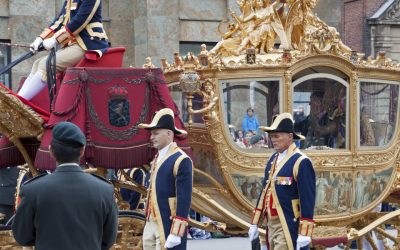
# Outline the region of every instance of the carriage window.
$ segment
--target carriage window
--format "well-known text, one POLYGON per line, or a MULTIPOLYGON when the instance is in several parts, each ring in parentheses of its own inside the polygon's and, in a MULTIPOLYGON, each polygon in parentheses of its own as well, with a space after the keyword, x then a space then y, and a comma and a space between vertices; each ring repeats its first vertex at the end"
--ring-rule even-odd
POLYGON ((398 104, 399 86, 394 84, 363 81, 360 85, 360 146, 380 146, 387 145, 390 140, 392 139, 396 123, 398 111, 398 104))
POLYGON ((293 115, 295 122, 295 131, 305 137, 305 140, 297 142, 301 149, 335 149, 346 148, 346 129, 347 99, 347 84, 343 79, 333 76, 327 76, 315 78, 305 77, 298 80, 298 84, 294 83, 293 100, 293 115))
POLYGON ((238 148, 243 149, 248 149, 252 151, 262 151, 271 146, 266 133, 259 129, 260 126, 269 126, 273 115, 279 113, 279 80, 267 80, 255 79, 253 80, 227 80, 222 82, 222 86, 224 106, 224 116, 227 129, 230 133, 232 139, 238 148))

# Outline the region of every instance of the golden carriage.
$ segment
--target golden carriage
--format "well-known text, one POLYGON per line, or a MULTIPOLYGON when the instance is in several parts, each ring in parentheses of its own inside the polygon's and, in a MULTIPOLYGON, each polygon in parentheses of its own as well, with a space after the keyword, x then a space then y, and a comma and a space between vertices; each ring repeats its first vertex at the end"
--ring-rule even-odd
POLYGON ((259 131, 246 134, 246 110, 251 107, 261 126, 269 125, 274 114, 285 112, 293 113, 296 125, 307 119, 311 119, 306 130, 298 129, 307 139, 297 145, 313 160, 317 176, 316 221, 318 225, 313 236, 315 245, 322 247, 334 244, 328 242, 334 238, 349 246, 352 240, 358 240, 360 249, 363 236, 377 250, 371 232, 376 233, 386 248, 399 249, 400 238, 386 233, 383 226, 390 223, 398 229, 400 212, 383 213, 375 212, 382 202, 390 202, 398 204, 400 183, 399 110, 399 87, 400 65, 385 56, 381 51, 377 57, 364 59, 364 55, 353 51, 342 43, 335 28, 328 26, 311 12, 317 1, 308 0, 269 4, 265 1, 239 1, 241 15, 231 14, 236 23, 230 24, 221 41, 210 52, 203 49, 196 58, 191 52, 183 59, 176 56, 173 65, 164 64, 164 72, 170 87, 171 94, 182 111, 182 119, 188 123, 189 141, 194 152, 195 174, 192 208, 213 219, 227 223, 227 232, 246 232, 252 211, 260 191, 266 160, 273 153, 266 134, 259 131), (262 143, 249 145, 252 136, 262 137, 262 143), (313 95, 320 93, 316 105, 313 95), (316 119, 324 115, 325 122, 316 119), (273 46, 278 39, 280 46, 273 46))
MULTIPOLYGON (((191 53, 183 59, 176 53, 173 65, 163 60, 163 72, 169 84, 170 92, 181 112, 181 118, 186 122, 195 165, 192 208, 216 221, 226 223, 225 232, 234 234, 247 232, 252 211, 260 191, 266 159, 273 153, 266 134, 256 131, 247 135, 243 123, 248 108, 252 107, 260 125, 269 125, 274 114, 285 112, 293 113, 296 123, 303 121, 312 111, 311 96, 315 93, 320 93, 319 113, 327 117, 325 124, 314 123, 308 131, 303 134, 308 139, 299 145, 313 161, 317 175, 316 221, 318 225, 314 233, 314 245, 322 248, 333 244, 344 243, 347 249, 352 241, 356 240, 360 249, 363 236, 377 250, 371 232, 376 233, 387 249, 399 249, 400 238, 385 231, 385 225, 391 224, 399 231, 399 212, 374 212, 382 202, 400 203, 400 149, 399 108, 400 66, 386 57, 383 51, 377 57, 365 59, 363 54, 353 51, 342 43, 335 29, 328 26, 312 13, 316 0, 289 1, 285 3, 243 0, 239 2, 241 15, 231 14, 236 23, 229 24, 222 40, 209 52, 204 47, 197 57, 191 53), (255 133, 262 138, 261 144, 249 144, 255 133), (279 41, 279 47, 274 44, 279 41)), ((41 135, 41 120, 23 107, 15 108, 13 98, 3 93, 1 98, 2 110, 23 110, 19 116, 28 121, 14 131, 8 131, 10 127, 2 122, 1 129, 16 145, 20 145, 18 138, 41 135)), ((129 228, 130 221, 123 223, 117 248, 126 247, 136 229, 129 228)), ((195 224, 210 230, 217 230, 215 224, 195 224)), ((132 189, 145 193, 145 189, 131 184, 132 189)), ((129 182, 115 184, 128 188, 129 182)), ((32 161, 26 161, 34 170, 32 161)), ((22 153, 26 155, 23 148, 19 146, 22 153)))

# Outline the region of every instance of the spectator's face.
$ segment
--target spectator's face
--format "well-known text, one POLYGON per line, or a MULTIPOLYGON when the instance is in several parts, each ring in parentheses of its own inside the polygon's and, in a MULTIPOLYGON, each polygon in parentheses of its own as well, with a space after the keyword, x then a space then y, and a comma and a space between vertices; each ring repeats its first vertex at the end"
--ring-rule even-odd
POLYGON ((253 116, 253 112, 254 111, 250 110, 248 111, 247 112, 248 116, 251 117, 253 116))
POLYGON ((250 140, 251 136, 253 135, 252 132, 248 131, 250 132, 246 132, 246 139, 249 140, 250 140))
POLYGON ((243 132, 242 131, 238 131, 238 136, 239 138, 243 138, 243 132))
POLYGON ((270 137, 274 148, 277 152, 281 153, 283 152, 292 144, 293 140, 293 136, 291 133, 279 132, 270 132, 270 137))

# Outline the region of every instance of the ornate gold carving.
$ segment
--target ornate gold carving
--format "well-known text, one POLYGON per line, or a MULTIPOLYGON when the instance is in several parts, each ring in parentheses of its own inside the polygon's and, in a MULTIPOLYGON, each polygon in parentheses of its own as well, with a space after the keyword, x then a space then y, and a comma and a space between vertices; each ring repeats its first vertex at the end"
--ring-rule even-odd
POLYGON ((0 231, 0 249, 12 249, 16 250, 19 249, 28 250, 32 250, 35 248, 33 247, 23 247, 18 244, 15 240, 12 234, 12 231, 10 230, 6 230, 4 231, 0 231))
POLYGON ((284 66, 308 57, 318 55, 335 55, 353 64, 365 68, 394 69, 400 70, 400 64, 386 57, 385 51, 379 52, 377 58, 370 57, 363 61, 364 54, 353 51, 341 41, 340 35, 334 27, 330 27, 312 12, 319 0, 292 0, 283 2, 275 1, 255 0, 251 2, 246 0, 241 0, 237 2, 240 8, 240 14, 231 11, 233 22, 227 24, 226 31, 221 31, 222 22, 217 29, 223 38, 208 53, 205 46, 201 44, 200 62, 190 53, 187 58, 193 59, 183 61, 178 53, 174 53, 174 63, 170 66, 164 59, 162 63, 164 72, 181 71, 186 64, 191 64, 196 69, 204 69, 211 68, 221 70, 225 68, 233 69, 242 68, 267 67, 274 65, 284 66), (254 50, 256 60, 250 64, 246 60, 246 49, 254 50), (280 44, 279 48, 273 47, 276 39, 280 44))
POLYGON ((261 55, 266 54, 283 53, 283 58, 282 63, 290 62, 288 55, 284 50, 293 50, 302 51, 308 54, 319 53, 317 54, 332 53, 349 57, 351 50, 340 40, 340 36, 336 29, 327 25, 311 12, 316 7, 317 0, 294 1, 289 1, 285 3, 278 1, 271 3, 268 1, 256 0, 251 8, 246 1, 238 1, 241 12, 238 16, 234 11, 230 13, 235 22, 228 24, 226 33, 222 33, 222 39, 210 52, 223 57, 236 57, 244 53, 246 48, 255 48, 257 53, 261 55), (274 43, 277 37, 281 45, 280 49, 274 49, 274 43))
POLYGON ((206 121, 219 119, 218 118, 216 111, 216 107, 218 99, 218 97, 216 93, 215 92, 215 79, 213 79, 207 78, 202 84, 201 88, 201 92, 200 92, 203 97, 203 108, 198 110, 194 110, 190 107, 191 108, 188 108, 189 113, 194 114, 204 114, 202 118, 206 121))
POLYGON ((152 62, 151 57, 147 57, 145 60, 145 65, 144 63, 142 67, 145 68, 156 68, 156 67, 152 62))
POLYGON ((144 219, 142 219, 131 217, 123 217, 118 219, 118 223, 119 225, 118 229, 117 240, 111 249, 114 250, 120 249, 124 249, 141 250, 142 248, 142 235, 145 223, 144 219))
POLYGON ((213 146, 212 141, 209 135, 206 131, 200 131, 191 129, 189 135, 189 141, 191 145, 201 146, 208 147, 213 146))
POLYGON ((326 226, 325 226, 315 226, 314 229, 312 237, 315 238, 319 238, 338 237, 342 237, 347 235, 347 228, 345 227, 326 226))
POLYGON ((43 119, 22 102, 15 96, 9 93, 6 89, 0 88, 0 132, 4 134, 18 148, 25 160, 31 172, 34 176, 37 175, 37 171, 34 167, 33 162, 20 140, 22 138, 36 137, 39 141, 43 134, 43 126, 42 128, 43 119))
POLYGON ((21 102, 18 98, 10 94, 2 88, 0 88, 0 121, 1 132, 9 138, 13 137, 22 138, 36 137, 40 137, 43 132, 42 124, 44 120, 26 105, 21 102))
POLYGON ((284 73, 284 89, 283 91, 284 99, 286 99, 286 103, 284 105, 284 110, 291 110, 292 102, 291 94, 289 93, 292 93, 291 87, 292 79, 292 73, 290 70, 286 70, 284 73))
POLYGON ((400 147, 396 145, 396 149, 394 149, 390 151, 385 153, 377 152, 374 154, 368 153, 370 154, 357 154, 357 155, 354 159, 354 163, 358 166, 366 166, 387 165, 393 161, 398 153, 400 147))

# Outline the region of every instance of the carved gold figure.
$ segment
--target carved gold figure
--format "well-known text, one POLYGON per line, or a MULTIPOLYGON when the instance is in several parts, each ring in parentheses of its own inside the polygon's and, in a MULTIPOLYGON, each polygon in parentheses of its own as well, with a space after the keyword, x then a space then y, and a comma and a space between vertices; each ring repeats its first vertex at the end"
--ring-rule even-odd
POLYGON ((145 68, 153 68, 157 67, 152 63, 151 57, 147 57, 145 60, 145 65, 144 63, 142 67, 145 68))
POLYGON ((203 108, 201 109, 195 110, 191 108, 188 109, 189 112, 193 114, 204 114, 203 117, 204 121, 218 119, 217 114, 215 110, 215 106, 217 105, 218 97, 215 93, 214 89, 214 85, 211 79, 206 79, 202 84, 201 89, 201 93, 203 97, 203 108))

